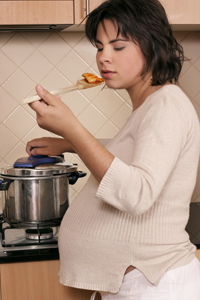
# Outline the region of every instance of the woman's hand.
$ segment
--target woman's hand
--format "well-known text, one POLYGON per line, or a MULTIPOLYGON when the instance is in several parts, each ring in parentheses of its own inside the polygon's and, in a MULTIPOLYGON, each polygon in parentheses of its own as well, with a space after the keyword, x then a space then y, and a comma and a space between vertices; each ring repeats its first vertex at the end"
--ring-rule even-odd
MULTIPOLYGON (((43 101, 37 101, 29 104, 32 109, 36 111, 38 124, 40 127, 52 132, 63 137, 70 146, 79 156, 96 179, 100 182, 115 157, 97 141, 78 120, 74 115, 67 105, 66 105, 58 98, 54 96, 44 89, 39 85, 35 88, 38 94, 43 101)), ((30 146, 34 148, 34 144, 29 144, 27 151, 30 153, 30 146)), ((35 148, 34 151, 38 151, 35 148)))
POLYGON ((29 156, 34 155, 45 155, 54 156, 59 155, 65 152, 74 152, 72 147, 71 146, 65 139, 59 138, 48 137, 44 137, 42 138, 34 139, 27 143, 26 150, 29 155, 29 156))
POLYGON ((30 104, 29 104, 32 109, 36 111, 38 125, 42 128, 54 133, 60 136, 66 135, 67 132, 71 130, 72 129, 68 130, 68 129, 77 123, 78 123, 78 121, 72 112, 67 105, 64 104, 60 99, 60 98, 55 96, 51 94, 46 90, 44 89, 39 85, 36 86, 36 91, 43 101, 37 101, 30 104))

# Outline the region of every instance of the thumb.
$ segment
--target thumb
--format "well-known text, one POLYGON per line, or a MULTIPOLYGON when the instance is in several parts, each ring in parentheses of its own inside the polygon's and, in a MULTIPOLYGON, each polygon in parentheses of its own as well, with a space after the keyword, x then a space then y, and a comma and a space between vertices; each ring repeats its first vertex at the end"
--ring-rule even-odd
POLYGON ((39 95, 41 99, 45 101, 48 105, 53 105, 55 102, 55 96, 54 96, 46 90, 40 85, 38 84, 36 87, 36 91, 38 95, 39 95))

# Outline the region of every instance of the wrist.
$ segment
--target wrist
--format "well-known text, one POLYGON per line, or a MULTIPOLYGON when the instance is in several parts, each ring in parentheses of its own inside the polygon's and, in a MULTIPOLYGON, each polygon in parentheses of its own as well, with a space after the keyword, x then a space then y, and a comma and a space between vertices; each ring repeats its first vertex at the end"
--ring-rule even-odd
POLYGON ((64 138, 62 138, 61 140, 60 138, 60 143, 62 151, 62 153, 69 152, 73 153, 75 152, 71 144, 64 138))

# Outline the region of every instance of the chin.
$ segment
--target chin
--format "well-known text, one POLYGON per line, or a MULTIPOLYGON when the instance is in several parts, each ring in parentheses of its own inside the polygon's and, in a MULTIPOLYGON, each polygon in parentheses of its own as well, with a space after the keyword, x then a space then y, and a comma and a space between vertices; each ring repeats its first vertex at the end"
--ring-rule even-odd
POLYGON ((125 87, 123 87, 118 84, 116 84, 112 82, 107 81, 107 83, 105 80, 105 82, 107 86, 108 87, 112 89, 122 89, 125 87))

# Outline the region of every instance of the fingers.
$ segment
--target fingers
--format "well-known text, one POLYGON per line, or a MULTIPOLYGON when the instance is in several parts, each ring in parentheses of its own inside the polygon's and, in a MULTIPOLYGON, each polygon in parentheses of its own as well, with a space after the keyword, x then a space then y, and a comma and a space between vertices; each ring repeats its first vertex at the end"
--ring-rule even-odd
POLYGON ((46 147, 37 147, 33 148, 30 150, 32 156, 33 155, 49 155, 48 151, 46 147))
POLYGON ((29 105, 32 109, 36 111, 36 113, 39 113, 43 111, 44 108, 45 110, 47 106, 55 106, 56 100, 59 101, 56 99, 60 99, 60 96, 56 97, 43 88, 41 85, 37 85, 36 87, 36 91, 39 96, 42 100, 43 101, 37 101, 30 103, 29 104, 29 105))
POLYGON ((29 104, 32 109, 36 112, 36 119, 39 126, 40 127, 48 131, 58 135, 63 136, 64 131, 66 131, 68 127, 68 124, 72 125, 72 121, 76 119, 74 115, 67 105, 64 103, 58 98, 50 93, 46 90, 40 85, 36 85, 36 90, 39 96, 43 101, 36 101, 32 103, 29 104))
POLYGON ((27 146, 26 149, 27 152, 29 156, 36 155, 49 155, 47 147, 43 146, 45 147, 31 147, 31 148, 27 146))
POLYGON ((33 146, 31 145, 35 142, 32 141, 30 142, 28 142, 26 146, 26 152, 27 152, 30 157, 31 155, 31 150, 33 146))
POLYGON ((37 155, 42 154, 44 154, 40 152, 44 152, 44 149, 42 148, 46 147, 42 144, 44 144, 43 139, 35 139, 27 143, 26 147, 26 151, 30 157, 32 155, 37 155))

